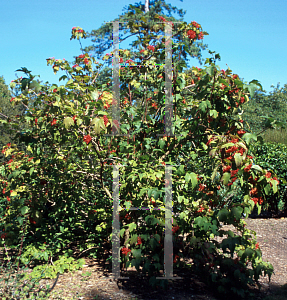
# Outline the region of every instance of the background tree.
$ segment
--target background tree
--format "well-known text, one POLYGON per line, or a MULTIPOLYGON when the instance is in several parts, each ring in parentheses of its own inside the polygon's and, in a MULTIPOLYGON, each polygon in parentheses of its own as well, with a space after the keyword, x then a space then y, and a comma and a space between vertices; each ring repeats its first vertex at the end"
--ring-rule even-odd
MULTIPOLYGON (((286 122, 287 108, 287 84, 284 85, 284 87, 280 88, 279 83, 275 89, 267 95, 265 91, 256 91, 253 97, 248 102, 243 105, 243 111, 242 118, 249 123, 251 131, 256 134, 259 134, 266 129, 266 122, 268 122, 268 118, 263 118, 262 116, 273 118, 270 120, 272 123, 272 119, 275 119, 280 122, 286 122)), ((268 136, 268 131, 266 131, 266 135, 268 136)), ((274 134, 274 131, 271 132, 274 134)))
MULTIPOLYGON (((160 36, 165 36, 164 28, 159 23, 158 15, 164 17, 167 21, 178 22, 184 22, 183 17, 186 12, 165 2, 165 0, 153 0, 144 2, 146 4, 138 3, 123 8, 124 13, 112 21, 119 21, 119 39, 120 43, 131 37, 139 37, 139 39, 135 40, 130 44, 134 50, 139 50, 139 47, 143 42, 147 47, 149 42, 146 38, 151 32, 150 30, 155 29, 157 34, 153 36, 153 41, 149 44, 153 44, 160 36), (180 19, 173 18, 172 13, 175 13, 179 15, 180 19), (131 30, 131 24, 139 24, 136 26, 131 30)), ((102 54, 112 48, 113 44, 113 23, 106 23, 98 29, 87 33, 87 37, 90 37, 94 44, 85 48, 84 51, 90 53, 94 53, 98 60, 102 55, 102 54)), ((188 67, 188 55, 191 57, 196 57, 201 65, 203 63, 202 54, 202 50, 207 49, 207 45, 200 41, 196 41, 191 45, 186 42, 181 34, 175 30, 177 24, 175 24, 174 29, 173 41, 176 42, 182 41, 183 45, 173 50, 173 56, 178 57, 177 64, 188 67)), ((111 66, 112 62, 108 62, 108 66, 111 66)), ((163 59, 161 63, 164 63, 164 57, 163 59)))
MULTIPOLYGON (((2 120, 6 120, 11 122, 15 118, 13 117, 22 115, 25 111, 25 107, 23 106, 19 106, 15 107, 12 105, 11 98, 16 95, 15 94, 14 95, 6 84, 3 76, 1 76, 0 79, 0 117, 2 120)), ((15 142, 14 139, 13 141, 14 137, 13 131, 8 130, 4 127, 2 123, 0 123, 0 149, 2 150, 3 146, 7 144, 8 143, 15 142)), ((4 159, 4 155, 0 152, 0 162, 3 163, 4 159)))

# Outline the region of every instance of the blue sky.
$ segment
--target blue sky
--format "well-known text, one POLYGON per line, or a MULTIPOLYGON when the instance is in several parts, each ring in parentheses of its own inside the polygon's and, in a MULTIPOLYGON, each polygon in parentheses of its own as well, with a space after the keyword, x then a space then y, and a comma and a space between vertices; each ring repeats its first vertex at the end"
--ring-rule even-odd
MULTIPOLYGON (((286 28, 287 2, 276 0, 271 1, 261 0, 245 0, 237 1, 219 0, 215 1, 209 0, 194 1, 190 0, 166 0, 166 2, 187 11, 184 19, 187 23, 194 21, 200 23, 209 36, 205 36, 204 40, 210 50, 218 52, 221 56, 221 60, 218 64, 222 68, 230 67, 232 71, 248 82, 254 79, 259 80, 267 92, 272 91, 271 85, 276 86, 279 81, 281 86, 287 83, 286 76, 287 57, 286 52, 286 28)), ((121 14, 124 6, 141 1, 137 0, 111 0, 105 1, 93 0, 52 0, 48 1, 40 0, 33 0, 25 1, 14 0, 0 2, 1 20, 0 76, 4 76, 6 84, 16 78, 15 70, 25 66, 35 75, 40 75, 41 80, 59 84, 58 79, 63 73, 54 74, 51 67, 46 65, 46 58, 53 57, 73 61, 73 56, 81 54, 79 42, 75 40, 70 41, 72 27, 79 26, 88 31, 99 28, 105 21, 112 21, 121 14)), ((91 44, 91 40, 85 40, 82 45, 86 46, 91 44)), ((204 57, 209 57, 209 53, 205 51, 204 57)), ((195 59, 193 65, 200 66, 195 59)), ((22 77, 21 72, 17 74, 22 77)))

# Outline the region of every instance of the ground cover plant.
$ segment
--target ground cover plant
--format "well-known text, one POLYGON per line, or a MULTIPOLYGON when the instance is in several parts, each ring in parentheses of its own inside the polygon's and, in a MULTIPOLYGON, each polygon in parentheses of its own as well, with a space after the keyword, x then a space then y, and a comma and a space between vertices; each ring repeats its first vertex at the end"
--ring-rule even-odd
MULTIPOLYGON (((261 275, 271 276, 273 270, 270 264, 262 261, 261 252, 256 240, 256 233, 247 229, 241 217, 243 211, 248 217, 255 204, 260 209, 266 195, 277 192, 278 181, 275 175, 254 164, 248 148, 252 140, 257 140, 257 136, 244 131, 242 121, 239 114, 241 106, 260 84, 256 81, 244 83, 230 69, 220 70, 215 61, 221 57, 211 51, 204 68, 192 68, 192 74, 183 73, 183 64, 174 62, 173 91, 173 135, 160 136, 165 130, 165 71, 162 63, 168 43, 166 37, 150 34, 164 29, 164 24, 147 27, 147 21, 140 11, 134 10, 140 19, 139 24, 129 24, 131 29, 145 32, 145 40, 139 40, 139 51, 123 50, 115 51, 103 58, 127 65, 120 67, 120 104, 112 95, 111 81, 96 83, 101 66, 95 58, 84 52, 77 56, 73 66, 65 60, 50 58, 46 62, 57 72, 63 69, 66 73, 61 79, 69 79, 65 85, 41 85, 27 69, 21 69, 27 77, 13 81, 12 87, 21 87, 23 93, 11 100, 16 105, 30 105, 27 114, 9 122, 16 130, 22 121, 29 125, 27 130, 17 132, 17 138, 26 143, 26 150, 21 152, 13 142, 2 149, 9 161, 1 167, 2 192, 1 211, 2 245, 16 248, 22 238, 22 253, 18 256, 20 265, 26 265, 32 258, 36 263, 34 275, 38 276, 45 267, 37 267, 51 258, 57 256, 63 262, 44 272, 44 276, 56 277, 57 273, 81 267, 81 261, 75 267, 69 258, 73 251, 67 250, 76 239, 81 251, 89 251, 95 255, 100 254, 103 241, 111 242, 113 219, 113 173, 120 164, 120 205, 127 209, 120 212, 121 230, 121 260, 124 266, 135 266, 138 271, 149 276, 151 285, 166 285, 168 281, 155 278, 164 267, 164 231, 173 233, 174 257, 168 258, 171 263, 180 265, 180 246, 194 261, 194 271, 202 274, 221 294, 231 293, 242 297, 246 296, 248 284, 255 284, 261 275), (172 170, 173 202, 173 227, 165 227, 165 204, 164 195, 169 184, 165 178, 166 169, 170 165, 172 170), (238 184, 245 194, 242 203, 233 203, 231 195, 238 184), (234 225, 242 235, 222 231, 220 222, 234 225), (111 107, 120 107, 120 124, 111 114, 111 107), (130 211, 131 207, 148 207, 151 211, 130 211), (227 236, 220 244, 215 241, 214 236, 227 236), (28 224, 25 234, 21 230, 22 224, 28 224), (179 237, 179 233, 188 235, 184 241, 179 237), (113 136, 114 131, 128 136, 113 136), (134 98, 143 105, 133 105, 134 98), (138 61, 142 67, 136 67, 138 61)), ((175 34, 183 38, 172 46, 183 54, 189 44, 204 37, 205 33, 197 22, 173 24, 175 34)), ((72 39, 85 38, 86 34, 82 28, 75 26, 72 30, 72 39)), ((163 16, 157 15, 157 21, 168 22, 163 16)))

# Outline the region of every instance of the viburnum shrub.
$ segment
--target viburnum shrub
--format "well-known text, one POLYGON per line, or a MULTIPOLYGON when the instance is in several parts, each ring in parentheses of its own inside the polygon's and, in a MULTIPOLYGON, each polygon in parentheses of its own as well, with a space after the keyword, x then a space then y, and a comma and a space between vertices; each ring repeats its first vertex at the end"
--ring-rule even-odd
MULTIPOLYGON (((26 154, 18 150, 14 143, 3 149, 7 157, 15 156, 1 168, 3 196, 1 200, 1 224, 7 245, 15 245, 19 238, 18 229, 26 217, 31 223, 24 244, 24 249, 29 249, 30 245, 48 245, 54 235, 59 238, 52 252, 66 251, 75 238, 83 238, 79 244, 81 252, 91 248, 95 253, 104 240, 109 243, 112 237, 113 179, 113 165, 120 165, 120 206, 127 210, 120 213, 121 256, 125 266, 135 266, 138 271, 149 276, 151 285, 166 284, 165 280, 156 280, 160 270, 164 269, 165 184, 165 167, 172 164, 174 265, 183 266, 185 256, 193 257, 194 270, 198 270, 222 293, 232 292, 244 297, 248 284, 254 284, 262 274, 271 276, 273 269, 271 265, 262 261, 261 252, 256 240, 256 233, 247 229, 241 217, 243 212, 248 216, 255 205, 260 209, 266 193, 277 192, 278 181, 259 166, 254 164, 248 152, 250 141, 258 137, 244 131, 242 121, 239 114, 241 106, 259 83, 255 81, 248 84, 242 82, 230 69, 222 70, 215 64, 218 54, 207 60, 203 69, 193 67, 190 74, 183 73, 183 67, 175 62, 173 80, 173 136, 157 136, 164 133, 165 91, 165 76, 163 62, 166 38, 159 39, 151 45, 152 37, 148 34, 138 51, 120 50, 120 61, 125 64, 120 67, 120 133, 128 136, 111 136, 112 128, 119 129, 119 124, 111 118, 112 94, 109 77, 106 83, 99 85, 96 80, 102 65, 86 52, 77 56, 72 68, 66 60, 47 59, 55 73, 62 69, 66 74, 59 79, 68 79, 65 85, 42 85, 38 93, 31 86, 35 77, 26 71, 27 78, 15 80, 11 87, 18 85, 28 92, 14 98, 12 103, 29 105, 29 110, 21 121, 30 124, 29 130, 17 133, 20 140, 27 144, 26 154), (244 194, 243 203, 232 203, 232 193, 239 184, 244 194), (222 224, 232 224, 238 230, 238 234, 222 230, 222 224), (130 211, 129 207, 144 207, 150 210, 130 211), (223 237, 223 241, 218 243, 215 237, 223 237)), ((206 34, 196 22, 174 25, 173 30, 180 34, 191 44, 206 34)), ((78 27, 72 29, 72 39, 85 37, 85 31, 78 27)), ((114 54, 106 54, 103 59, 111 60, 114 54)), ((16 121, 9 124, 17 128, 16 121)))

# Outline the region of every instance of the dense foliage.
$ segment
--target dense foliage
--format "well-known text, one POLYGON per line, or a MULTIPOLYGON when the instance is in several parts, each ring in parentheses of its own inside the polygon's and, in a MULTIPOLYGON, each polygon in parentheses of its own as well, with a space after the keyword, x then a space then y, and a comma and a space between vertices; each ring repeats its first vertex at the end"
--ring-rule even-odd
MULTIPOLYGON (((13 95, 11 91, 7 85, 6 85, 3 77, 4 76, 0 77, 0 119, 8 121, 12 120, 12 117, 23 115, 26 109, 24 105, 20 106, 14 107, 10 101, 13 95)), ((13 130, 11 130, 11 127, 5 128, 1 123, 0 125, 0 149, 3 149, 3 146, 10 142, 11 142, 15 135, 13 130)), ((5 158, 3 154, 1 152, 0 154, 0 164, 4 163, 5 158)), ((21 147, 20 144, 19 147, 21 147)))
POLYGON ((258 135, 268 128, 273 121, 276 129, 275 121, 283 123, 286 127, 287 101, 287 84, 284 85, 284 87, 280 88, 279 83, 275 89, 271 93, 267 94, 262 91, 256 91, 250 102, 243 104, 243 111, 242 118, 247 121, 250 126, 251 131, 258 135))
POLYGON ((266 196, 266 210, 277 212, 279 209, 287 211, 287 168, 286 170, 287 162, 287 146, 283 144, 266 143, 262 144, 258 143, 252 144, 252 150, 256 156, 255 162, 266 169, 270 171, 274 171, 277 177, 280 181, 278 192, 273 195, 266 196))

